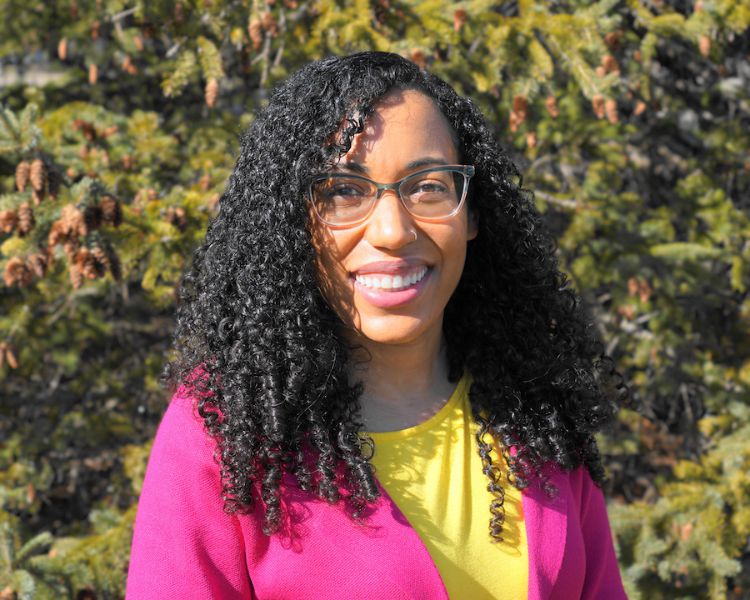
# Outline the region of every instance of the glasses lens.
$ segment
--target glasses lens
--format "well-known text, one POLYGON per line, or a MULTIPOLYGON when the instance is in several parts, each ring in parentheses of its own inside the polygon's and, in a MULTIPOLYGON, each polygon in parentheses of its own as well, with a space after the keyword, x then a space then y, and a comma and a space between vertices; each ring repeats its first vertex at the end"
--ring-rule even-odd
POLYGON ((373 184, 361 179, 345 176, 332 175, 315 181, 312 185, 312 198, 319 216, 328 223, 337 224, 353 223, 365 217, 377 195, 377 189, 373 184))
POLYGON ((416 216, 427 218, 437 218, 449 216, 457 209, 464 195, 465 178, 462 172, 449 170, 436 170, 418 173, 405 179, 400 186, 400 193, 408 209, 416 216))

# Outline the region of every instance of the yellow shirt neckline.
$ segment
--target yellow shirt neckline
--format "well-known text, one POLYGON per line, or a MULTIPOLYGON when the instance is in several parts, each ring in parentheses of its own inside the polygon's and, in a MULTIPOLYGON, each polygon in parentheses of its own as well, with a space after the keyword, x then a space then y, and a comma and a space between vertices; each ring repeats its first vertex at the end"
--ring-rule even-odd
POLYGON ((402 429, 392 431, 380 432, 365 432, 374 440, 391 441, 417 435, 431 429, 451 415, 456 406, 461 400, 463 396, 465 388, 469 381, 466 371, 459 380, 449 398, 437 412, 418 424, 402 429))

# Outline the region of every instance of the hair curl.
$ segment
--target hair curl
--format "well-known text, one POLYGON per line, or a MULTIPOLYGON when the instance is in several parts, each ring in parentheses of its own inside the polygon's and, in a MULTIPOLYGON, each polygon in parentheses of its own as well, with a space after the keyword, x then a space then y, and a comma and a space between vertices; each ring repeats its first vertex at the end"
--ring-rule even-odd
POLYGON ((181 283, 174 340, 176 358, 166 365, 162 380, 172 388, 191 380, 208 433, 217 440, 226 511, 251 511, 258 500, 262 503, 264 530, 269 536, 285 526, 286 513, 281 491, 283 476, 331 503, 346 499, 355 516, 380 496, 371 463, 372 440, 360 438, 359 400, 363 385, 349 381, 346 368, 352 352, 337 333, 338 320, 317 289, 304 189, 308 177, 331 166, 346 151, 380 98, 393 89, 415 89, 431 97, 453 127, 462 162, 476 166, 469 202, 478 220, 478 236, 469 243, 464 272, 444 314, 450 381, 458 381, 465 368, 474 376, 469 399, 479 427, 476 438, 493 501, 490 507, 490 535, 499 541, 504 519, 502 474, 491 455, 492 439, 497 440, 508 469, 508 482, 522 490, 535 477, 550 495, 556 492, 541 470, 550 460, 567 472, 583 464, 599 486, 605 477, 593 433, 613 419, 625 389, 610 360, 604 356, 588 317, 558 267, 553 240, 543 226, 531 194, 522 189, 518 171, 497 144, 477 107, 446 83, 395 54, 370 52, 312 62, 279 85, 242 138, 240 155, 206 235, 181 283))

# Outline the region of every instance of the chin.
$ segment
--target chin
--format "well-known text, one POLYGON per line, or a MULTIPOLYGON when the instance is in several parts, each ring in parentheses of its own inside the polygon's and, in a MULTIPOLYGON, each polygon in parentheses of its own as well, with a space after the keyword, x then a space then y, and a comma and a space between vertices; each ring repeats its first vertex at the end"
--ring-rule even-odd
POLYGON ((392 315, 375 319, 365 319, 355 328, 359 335, 374 343, 399 345, 412 343, 425 335, 430 326, 422 320, 413 317, 392 315))

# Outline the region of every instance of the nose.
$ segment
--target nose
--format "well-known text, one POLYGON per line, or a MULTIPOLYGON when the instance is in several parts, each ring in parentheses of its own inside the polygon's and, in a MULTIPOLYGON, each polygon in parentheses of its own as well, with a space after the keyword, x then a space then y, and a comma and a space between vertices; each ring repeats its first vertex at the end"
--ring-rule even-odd
POLYGON ((401 202, 395 190, 387 190, 382 192, 367 222, 365 237, 372 246, 390 249, 396 249, 404 246, 414 240, 414 232, 416 228, 413 219, 401 202))

